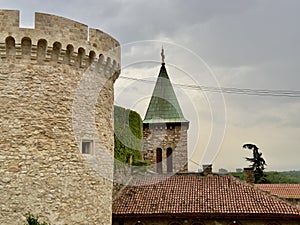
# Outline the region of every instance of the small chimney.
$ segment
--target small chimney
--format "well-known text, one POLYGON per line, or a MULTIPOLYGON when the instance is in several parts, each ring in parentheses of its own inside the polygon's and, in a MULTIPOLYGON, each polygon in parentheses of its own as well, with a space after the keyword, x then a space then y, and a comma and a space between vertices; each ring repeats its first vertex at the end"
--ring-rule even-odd
POLYGON ((255 182, 254 172, 253 168, 244 168, 244 177, 246 182, 250 184, 254 184, 255 182))
POLYGON ((203 172, 204 176, 211 175, 212 175, 212 164, 206 164, 201 166, 203 167, 203 172))

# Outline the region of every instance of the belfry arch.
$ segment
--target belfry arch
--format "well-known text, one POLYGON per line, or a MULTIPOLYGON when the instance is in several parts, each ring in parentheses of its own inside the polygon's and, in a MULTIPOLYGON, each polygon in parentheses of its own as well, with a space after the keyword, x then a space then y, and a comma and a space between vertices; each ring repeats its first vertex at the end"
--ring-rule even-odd
POLYGON ((171 147, 168 147, 166 150, 167 167, 167 172, 169 173, 173 172, 173 157, 172 153, 173 151, 171 147))
POLYGON ((157 148, 156 151, 156 163, 157 173, 162 173, 162 150, 161 148, 157 148))

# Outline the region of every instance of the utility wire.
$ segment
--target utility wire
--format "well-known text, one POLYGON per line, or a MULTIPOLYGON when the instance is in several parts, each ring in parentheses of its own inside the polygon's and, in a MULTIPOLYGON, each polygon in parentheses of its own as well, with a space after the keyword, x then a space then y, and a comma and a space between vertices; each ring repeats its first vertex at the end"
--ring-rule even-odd
MULTIPOLYGON (((221 93, 232 94, 252 95, 257 96, 263 96, 282 97, 288 97, 299 98, 300 96, 300 90, 286 90, 256 89, 245 88, 225 87, 216 87, 197 85, 179 84, 173 83, 172 85, 180 87, 187 89, 201 90, 204 91, 221 93)), ((144 79, 136 78, 124 76, 120 76, 119 78, 141 82, 148 83, 154 83, 154 81, 152 81, 144 79)))

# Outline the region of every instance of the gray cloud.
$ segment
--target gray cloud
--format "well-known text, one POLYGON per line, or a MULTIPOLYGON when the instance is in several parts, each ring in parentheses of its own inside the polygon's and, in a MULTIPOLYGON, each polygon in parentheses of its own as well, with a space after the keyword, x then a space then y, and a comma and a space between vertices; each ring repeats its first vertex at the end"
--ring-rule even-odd
MULTIPOLYGON (((262 1, 258 0, 249 1, 231 0, 225 1, 221 0, 203 1, 195 0, 183 1, 179 0, 167 1, 118 0, 106 1, 93 0, 85 1, 80 0, 66 1, 56 0, 50 1, 18 0, 14 1, 0 0, 1 8, 21 9, 22 26, 32 26, 33 22, 34 10, 59 15, 73 19, 108 32, 119 40, 122 44, 144 40, 155 39, 162 42, 166 40, 186 47, 205 60, 215 72, 221 86, 260 89, 299 89, 300 77, 300 33, 299 26, 300 16, 299 12, 300 0, 266 0, 262 1)), ((246 164, 241 157, 242 153, 236 151, 244 141, 251 140, 264 147, 268 161, 275 162, 270 168, 277 169, 299 169, 299 164, 295 156, 300 137, 299 98, 287 98, 247 96, 226 94, 225 98, 227 103, 227 132, 219 156, 214 161, 217 167, 227 167, 232 169, 246 164), (235 155, 234 160, 228 159, 220 160, 227 155, 235 155), (290 162, 288 166, 280 159, 285 157, 290 162), (268 153, 271 149, 278 154, 268 153), (282 155, 283 147, 286 154, 282 155)), ((194 66, 185 55, 181 55, 166 44, 166 59, 183 69, 201 85, 208 85, 204 75, 205 71, 194 66)), ((153 60, 156 56, 159 63, 159 53, 145 52, 138 49, 130 49, 125 53, 136 54, 135 59, 149 56, 153 60)), ((144 77, 140 72, 143 67, 148 71, 146 76, 156 78, 158 71, 149 73, 149 65, 138 64, 132 71, 138 71, 137 77, 144 77)), ((139 99, 143 99, 142 95, 146 93, 141 87, 132 87, 137 93, 129 93, 127 105, 134 105, 132 98, 140 93, 139 99)), ((184 82, 184 76, 172 69, 171 79, 180 82, 184 82)), ((126 81, 119 79, 116 84, 117 92, 122 92, 122 88, 126 87, 126 81)), ((200 162, 201 156, 195 156, 194 161, 200 162)), ((190 99, 195 99, 193 92, 190 99)))

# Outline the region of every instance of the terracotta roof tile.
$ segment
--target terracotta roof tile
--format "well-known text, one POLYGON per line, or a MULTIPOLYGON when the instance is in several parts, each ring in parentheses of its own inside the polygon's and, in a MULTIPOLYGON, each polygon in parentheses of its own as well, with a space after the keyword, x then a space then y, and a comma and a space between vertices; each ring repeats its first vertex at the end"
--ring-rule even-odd
POLYGON ((300 199, 300 184, 255 184, 255 187, 262 189, 262 190, 270 192, 272 195, 276 195, 283 198, 291 198, 300 199))
POLYGON ((204 177, 197 174, 190 174, 186 175, 175 175, 168 178, 163 176, 138 179, 131 181, 130 185, 124 188, 119 196, 113 202, 113 215, 126 215, 135 214, 133 215, 175 214, 189 213, 197 214, 208 214, 212 215, 219 214, 255 214, 282 215, 300 216, 299 210, 295 207, 276 197, 275 197, 237 179, 229 176, 208 176, 204 177))

